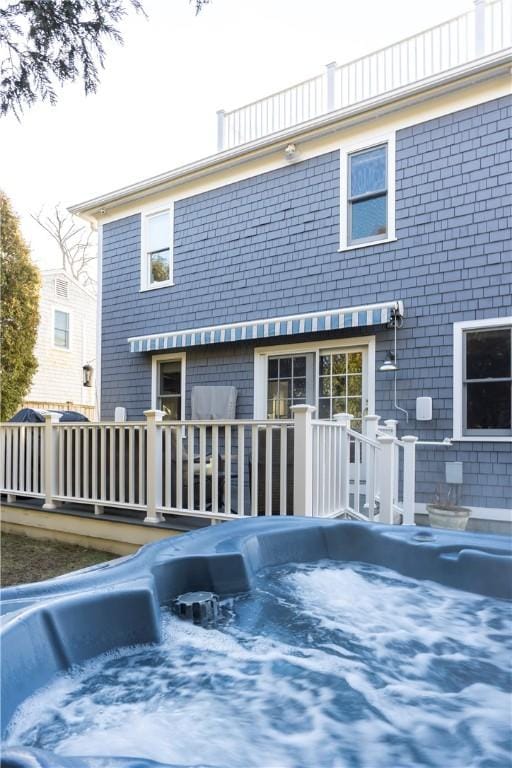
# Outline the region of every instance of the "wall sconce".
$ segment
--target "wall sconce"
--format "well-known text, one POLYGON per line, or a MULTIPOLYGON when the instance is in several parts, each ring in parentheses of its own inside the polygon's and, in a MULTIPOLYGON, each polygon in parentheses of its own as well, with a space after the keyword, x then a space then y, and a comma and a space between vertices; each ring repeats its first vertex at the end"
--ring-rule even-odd
POLYGON ((395 354, 389 350, 383 364, 379 368, 380 371, 387 372, 394 372, 398 370, 398 367, 395 360, 395 354))
POLYGON ((90 364, 85 364, 82 369, 83 373, 83 387, 92 387, 93 373, 93 368, 90 364))

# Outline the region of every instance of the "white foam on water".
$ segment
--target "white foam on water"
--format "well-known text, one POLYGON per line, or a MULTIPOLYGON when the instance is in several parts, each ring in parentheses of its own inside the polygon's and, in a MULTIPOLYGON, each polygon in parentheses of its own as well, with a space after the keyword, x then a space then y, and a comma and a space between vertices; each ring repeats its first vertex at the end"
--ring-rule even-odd
POLYGON ((204 764, 226 768, 377 768, 509 766, 510 652, 511 617, 506 603, 404 578, 389 570, 365 565, 324 564, 276 569, 262 576, 254 593, 232 600, 232 616, 215 630, 194 626, 167 614, 164 620, 162 645, 110 653, 62 676, 22 704, 11 726, 8 742, 52 750, 64 755, 131 756, 178 764, 204 764))

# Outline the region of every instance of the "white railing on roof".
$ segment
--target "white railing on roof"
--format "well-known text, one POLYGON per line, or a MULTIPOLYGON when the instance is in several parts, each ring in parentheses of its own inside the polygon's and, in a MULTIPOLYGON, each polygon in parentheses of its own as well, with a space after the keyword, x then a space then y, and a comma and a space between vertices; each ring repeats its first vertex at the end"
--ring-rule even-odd
POLYGON ((11 502, 18 496, 44 500, 43 510, 55 510, 60 503, 86 505, 98 515, 107 510, 125 509, 144 514, 147 523, 161 523, 167 515, 202 517, 214 521, 264 515, 288 515, 330 517, 342 516, 388 523, 414 522, 414 463, 415 437, 398 439, 390 421, 378 428, 378 416, 366 416, 364 436, 350 428, 350 415, 341 413, 332 421, 313 420, 314 406, 296 405, 291 420, 163 421, 161 411, 147 410, 145 422, 59 422, 57 414, 47 413, 44 424, 7 423, 0 430, 0 490, 11 502))
POLYGON ((219 152, 293 127, 334 111, 354 106, 375 98, 442 75, 486 56, 498 53, 512 45, 512 0, 474 0, 474 7, 467 12, 412 36, 340 66, 333 63, 327 65, 323 74, 302 82, 229 112, 220 109, 217 114, 217 145, 219 152))

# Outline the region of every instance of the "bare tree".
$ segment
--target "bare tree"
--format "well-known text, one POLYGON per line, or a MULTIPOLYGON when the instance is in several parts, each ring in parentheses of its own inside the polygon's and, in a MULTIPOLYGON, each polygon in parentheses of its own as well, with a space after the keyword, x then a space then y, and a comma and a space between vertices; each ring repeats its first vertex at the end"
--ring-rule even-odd
POLYGON ((91 226, 84 223, 57 205, 49 216, 44 214, 42 210, 36 215, 32 214, 32 218, 51 236, 58 246, 61 256, 63 269, 70 274, 85 287, 95 289, 96 285, 97 251, 96 252, 95 234, 91 226))

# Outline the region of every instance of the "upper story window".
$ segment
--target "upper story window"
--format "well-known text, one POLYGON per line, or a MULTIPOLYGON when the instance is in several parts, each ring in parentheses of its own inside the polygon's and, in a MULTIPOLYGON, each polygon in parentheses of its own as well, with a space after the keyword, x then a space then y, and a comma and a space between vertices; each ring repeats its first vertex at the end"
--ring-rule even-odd
POLYGON ((386 140, 369 147, 349 149, 341 149, 341 201, 340 240, 341 250, 360 247, 383 241, 393 240, 395 236, 395 143, 393 134, 386 140))
POLYGON ((54 347, 65 350, 69 350, 70 346, 70 319, 69 312, 57 309, 54 309, 54 347))
POLYGON ((164 210, 144 217, 143 230, 142 275, 142 290, 161 287, 172 284, 172 219, 170 210, 164 210))
POLYGON ((512 324, 502 323, 498 320, 465 322, 455 324, 455 388, 454 397, 455 437, 491 438, 512 436, 512 324))
POLYGON ((387 145, 349 155, 349 185, 348 206, 349 244, 353 244, 381 239, 387 237, 387 145))

